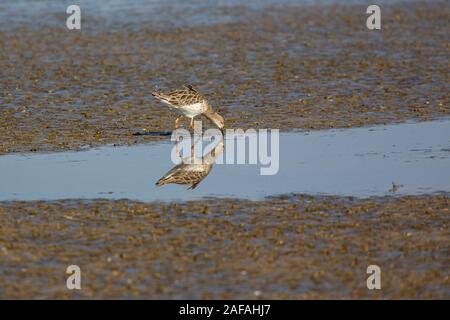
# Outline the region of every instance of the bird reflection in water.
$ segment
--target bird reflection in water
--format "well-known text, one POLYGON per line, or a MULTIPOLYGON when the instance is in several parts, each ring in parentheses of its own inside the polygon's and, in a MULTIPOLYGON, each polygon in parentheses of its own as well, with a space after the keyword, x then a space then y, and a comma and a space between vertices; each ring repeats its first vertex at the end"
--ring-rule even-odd
POLYGON ((221 137, 216 147, 200 158, 195 156, 194 148, 191 150, 191 154, 189 157, 183 158, 181 163, 175 166, 156 182, 156 186, 160 186, 170 184, 190 185, 189 189, 195 189, 206 177, 211 171, 217 157, 223 153, 224 146, 223 137, 221 137))

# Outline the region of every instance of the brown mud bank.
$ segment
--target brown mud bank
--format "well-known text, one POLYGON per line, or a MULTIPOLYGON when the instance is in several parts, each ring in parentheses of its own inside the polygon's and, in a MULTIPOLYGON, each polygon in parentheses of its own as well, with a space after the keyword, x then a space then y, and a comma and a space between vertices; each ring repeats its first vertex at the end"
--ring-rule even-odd
POLYGON ((449 236, 448 229, 450 200, 447 194, 442 195, 374 198, 362 200, 335 197, 287 196, 258 201, 224 199, 165 204, 99 200, 91 201, 68 200, 57 202, 0 202, 0 297, 5 298, 235 298, 438 298, 450 299, 448 263, 449 236), (74 264, 82 269, 81 291, 66 290, 66 267, 74 264), (381 290, 369 291, 366 286, 366 268, 373 263, 381 268, 381 290))
POLYGON ((225 117, 228 127, 278 128, 282 130, 345 127, 403 121, 408 119, 427 120, 450 114, 448 102, 448 3, 439 1, 387 5, 382 6, 382 31, 369 31, 365 25, 365 7, 356 5, 298 6, 276 6, 263 10, 240 7, 223 8, 223 14, 235 17, 231 21, 183 28, 169 27, 162 30, 152 26, 151 18, 145 25, 126 24, 116 30, 110 30, 102 24, 102 19, 85 13, 85 27, 80 31, 68 31, 65 27, 65 15, 47 18, 60 20, 61 28, 54 22, 34 28, 28 25, 0 31, 0 153, 67 150, 110 143, 133 144, 161 138, 146 136, 132 136, 133 132, 145 128, 150 131, 170 131, 176 115, 151 97, 151 91, 156 88, 174 88, 190 82, 207 96, 225 117))

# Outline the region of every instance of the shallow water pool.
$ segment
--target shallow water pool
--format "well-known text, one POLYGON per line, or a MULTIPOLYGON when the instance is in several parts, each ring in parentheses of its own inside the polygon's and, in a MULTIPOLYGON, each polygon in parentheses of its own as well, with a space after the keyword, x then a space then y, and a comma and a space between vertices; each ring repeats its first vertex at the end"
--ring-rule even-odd
POLYGON ((145 145, 116 147, 108 146, 86 151, 43 154, 0 155, 0 201, 24 200, 93 199, 99 198, 150 201, 192 200, 207 197, 232 197, 258 200, 268 196, 288 193, 325 194, 364 197, 391 195, 411 195, 450 191, 450 120, 346 129, 306 132, 280 133, 280 155, 279 172, 275 175, 261 176, 259 165, 239 165, 215 164, 206 178, 192 191, 181 185, 155 186, 155 182, 175 165, 169 157, 174 144, 170 141, 145 145))

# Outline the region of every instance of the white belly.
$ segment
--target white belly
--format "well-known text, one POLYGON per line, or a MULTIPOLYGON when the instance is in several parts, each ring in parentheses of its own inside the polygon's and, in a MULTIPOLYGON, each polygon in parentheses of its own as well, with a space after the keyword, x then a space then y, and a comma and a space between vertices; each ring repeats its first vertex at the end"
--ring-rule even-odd
POLYGON ((187 117, 192 118, 200 114, 201 114, 207 110, 207 106, 203 103, 194 103, 196 104, 187 105, 177 108, 187 117))

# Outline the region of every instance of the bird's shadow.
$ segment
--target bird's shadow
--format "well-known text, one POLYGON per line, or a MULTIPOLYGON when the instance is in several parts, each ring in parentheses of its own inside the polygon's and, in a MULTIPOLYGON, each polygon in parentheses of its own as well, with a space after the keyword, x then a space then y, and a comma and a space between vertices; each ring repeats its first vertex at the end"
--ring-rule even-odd
POLYGON ((162 137, 171 136, 172 132, 170 131, 146 131, 142 130, 144 131, 138 131, 133 133, 132 135, 135 136, 145 136, 162 137))

